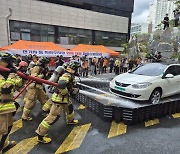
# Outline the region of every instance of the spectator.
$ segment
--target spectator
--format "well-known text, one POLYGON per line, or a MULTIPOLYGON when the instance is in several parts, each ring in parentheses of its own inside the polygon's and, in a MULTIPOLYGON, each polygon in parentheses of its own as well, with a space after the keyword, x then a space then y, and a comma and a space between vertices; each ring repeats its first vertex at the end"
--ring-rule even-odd
POLYGON ((164 16, 163 25, 164 23, 164 30, 165 30, 167 26, 168 29, 169 25, 169 18, 167 13, 165 18, 164 16))
POLYGON ((88 60, 87 59, 83 59, 82 62, 82 77, 88 77, 88 60))
POLYGON ((124 69, 123 71, 124 59, 124 57, 122 57, 120 61, 121 62, 119 72, 122 73, 123 73, 124 69))
POLYGON ((174 13, 174 19, 175 17, 174 21, 175 27, 178 27, 179 23, 179 21, 180 13, 178 9, 177 9, 173 11, 174 13))
POLYGON ((104 61, 103 57, 101 57, 98 62, 99 72, 99 74, 103 74, 103 65, 104 61))
POLYGON ((120 59, 119 58, 118 56, 115 61, 115 74, 118 75, 119 75, 119 71, 121 63, 120 59))
POLYGON ((155 56, 156 63, 157 62, 161 62, 162 61, 162 57, 161 52, 158 52, 155 56))
POLYGON ((98 62, 98 60, 95 56, 94 60, 95 62, 95 67, 94 74, 97 75, 98 62))
POLYGON ((92 58, 90 62, 91 71, 90 75, 91 73, 91 76, 94 76, 95 74, 95 65, 96 61, 95 57, 93 58, 92 58))
POLYGON ((138 58, 136 58, 135 62, 136 64, 136 68, 141 62, 141 58, 139 56, 138 58))
POLYGON ((109 64, 110 68, 109 74, 110 72, 111 74, 114 66, 114 62, 113 58, 110 58, 109 64))
POLYGON ((134 65, 133 57, 131 56, 128 63, 129 65, 129 70, 132 70, 134 65))
POLYGON ((33 67, 35 67, 33 66, 37 63, 38 59, 37 55, 33 55, 32 57, 32 61, 30 62, 28 67, 28 71, 33 67))
POLYGON ((57 69, 58 66, 62 66, 64 64, 63 57, 61 54, 60 58, 58 55, 55 61, 55 66, 57 69))
POLYGON ((108 63, 108 58, 107 60, 106 56, 103 62, 103 73, 106 73, 106 71, 108 63))
POLYGON ((123 64, 123 73, 126 73, 128 69, 128 62, 127 58, 125 58, 123 64))

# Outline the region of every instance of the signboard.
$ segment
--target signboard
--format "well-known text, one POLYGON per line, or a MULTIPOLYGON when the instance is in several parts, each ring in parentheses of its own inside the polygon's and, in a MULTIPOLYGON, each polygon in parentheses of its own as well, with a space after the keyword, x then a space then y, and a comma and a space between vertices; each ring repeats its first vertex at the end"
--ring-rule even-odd
POLYGON ((78 57, 82 57, 86 55, 87 55, 88 58, 92 58, 94 57, 99 58, 103 56, 104 57, 110 58, 108 57, 111 56, 107 53, 90 52, 86 52, 70 51, 55 51, 51 50, 53 51, 49 50, 15 50, 11 49, 13 50, 8 50, 8 51, 13 53, 14 54, 18 54, 23 56, 30 55, 28 54, 34 55, 46 57, 54 57, 62 55, 64 57, 71 57, 75 55, 80 56, 78 57))

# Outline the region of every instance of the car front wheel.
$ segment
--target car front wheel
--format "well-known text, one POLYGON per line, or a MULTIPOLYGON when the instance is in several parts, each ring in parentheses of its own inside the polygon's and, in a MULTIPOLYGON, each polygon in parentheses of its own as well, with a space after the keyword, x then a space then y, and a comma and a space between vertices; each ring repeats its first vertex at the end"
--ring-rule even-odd
POLYGON ((159 89, 155 89, 152 93, 149 100, 151 104, 158 104, 160 102, 161 96, 161 91, 159 89))

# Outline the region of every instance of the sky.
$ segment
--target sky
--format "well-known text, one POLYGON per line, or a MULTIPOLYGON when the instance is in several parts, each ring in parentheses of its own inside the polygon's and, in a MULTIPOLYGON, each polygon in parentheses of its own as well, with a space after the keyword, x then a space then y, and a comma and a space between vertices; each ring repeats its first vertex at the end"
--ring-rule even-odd
POLYGON ((134 11, 132 17, 132 23, 140 23, 144 22, 147 23, 147 18, 149 14, 149 4, 151 0, 134 0, 134 11))

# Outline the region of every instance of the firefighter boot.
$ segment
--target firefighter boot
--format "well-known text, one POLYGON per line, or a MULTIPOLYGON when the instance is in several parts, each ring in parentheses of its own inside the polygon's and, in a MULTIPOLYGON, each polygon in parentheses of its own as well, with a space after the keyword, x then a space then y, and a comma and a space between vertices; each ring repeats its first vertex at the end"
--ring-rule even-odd
POLYGON ((3 151, 6 151, 10 149, 16 145, 16 142, 14 141, 8 141, 8 145, 6 145, 3 149, 3 151))
POLYGON ((38 135, 38 142, 46 144, 51 142, 51 138, 43 136, 38 135))
POLYGON ((69 125, 75 125, 79 123, 79 122, 80 121, 76 120, 73 119, 72 121, 67 123, 69 125))

